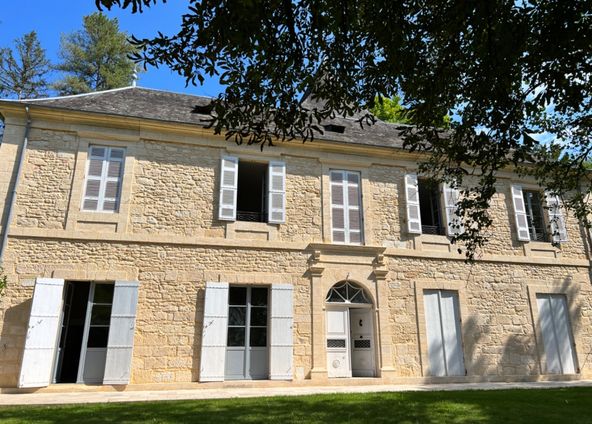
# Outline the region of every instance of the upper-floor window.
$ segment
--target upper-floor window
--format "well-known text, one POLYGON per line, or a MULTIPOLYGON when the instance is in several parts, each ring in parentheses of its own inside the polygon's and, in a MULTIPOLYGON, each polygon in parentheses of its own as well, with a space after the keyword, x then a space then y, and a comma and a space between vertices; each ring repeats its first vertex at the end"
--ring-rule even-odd
POLYGON ((242 161, 235 157, 225 156, 221 162, 219 208, 218 218, 222 220, 279 223, 285 222, 285 163, 280 161, 272 161, 265 163, 242 161))
POLYGON ((511 188, 518 239, 522 241, 548 241, 552 240, 557 243, 567 241, 567 232, 559 198, 551 193, 546 193, 536 190, 523 190, 521 186, 513 184, 511 188))
POLYGON ((442 214, 440 192, 437 184, 425 179, 419 179, 418 184, 419 204, 421 220, 421 232, 424 234, 430 234, 445 235, 445 230, 444 226, 442 223, 442 214))
POLYGON ((462 222, 456 213, 457 204, 459 197, 459 190, 446 183, 439 185, 431 181, 422 179, 418 179, 416 173, 410 173, 405 175, 405 189, 407 212, 407 220, 408 232, 414 234, 433 234, 454 236, 463 231, 463 227, 462 222))
POLYGON ((90 146, 86 169, 85 187, 82 205, 82 210, 86 211, 105 212, 116 212, 119 208, 125 151, 123 148, 118 148, 102 146, 90 146))
POLYGON ((359 172, 340 170, 331 170, 330 176, 332 227, 332 236, 333 242, 341 243, 362 244, 363 240, 362 223, 361 190, 361 178, 359 172))

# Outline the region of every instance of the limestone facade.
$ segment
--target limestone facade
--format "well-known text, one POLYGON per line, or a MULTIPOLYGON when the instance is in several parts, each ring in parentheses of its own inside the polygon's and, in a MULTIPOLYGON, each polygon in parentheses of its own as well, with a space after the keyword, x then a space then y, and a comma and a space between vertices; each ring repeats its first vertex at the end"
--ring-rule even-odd
MULTIPOLYGON (((327 371, 326 296, 332 285, 347 280, 364 288, 372 303, 374 366, 377 381, 387 382, 426 379, 442 381, 509 380, 592 377, 592 292, 588 235, 573 216, 567 216, 568 241, 555 248, 549 242, 521 242, 516 235, 510 187, 514 183, 537 188, 509 172, 501 177, 490 212, 494 219, 489 242, 475 263, 466 263, 446 236, 407 233, 404 174, 416 170, 420 157, 400 150, 323 141, 278 143, 276 147, 237 146, 196 126, 31 106, 30 135, 10 227, 7 248, 2 262, 10 284, 0 306, 0 387, 15 387, 18 383, 35 280, 42 277, 78 281, 138 280, 139 288, 130 384, 199 382, 206 282, 226 282, 231 285, 264 286, 279 283, 293 286, 293 380, 331 381, 327 371), (220 161, 225 154, 253 162, 285 161, 285 224, 218 220, 220 161), (462 349, 466 376, 429 377, 424 290, 447 290, 456 293, 460 306, 462 349), (81 211, 88 151, 91 145, 125 147, 125 158, 119 209, 115 214, 81 211), (564 293, 568 308, 577 367, 574 374, 558 375, 547 372, 536 293, 564 293), (360 172, 364 242, 361 246, 332 243, 330 173, 333 168, 360 172)), ((0 202, 4 203, 4 225, 9 195, 13 187, 19 150, 22 145, 26 120, 21 103, 0 104, 7 128, 0 149, 0 202)))

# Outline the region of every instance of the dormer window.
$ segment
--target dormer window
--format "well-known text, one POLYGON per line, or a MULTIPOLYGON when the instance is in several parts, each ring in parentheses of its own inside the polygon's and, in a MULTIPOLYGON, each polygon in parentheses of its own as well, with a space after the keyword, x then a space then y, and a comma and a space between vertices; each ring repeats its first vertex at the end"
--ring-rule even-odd
POLYGON ((327 132, 331 132, 343 134, 345 130, 345 126, 338 125, 332 124, 328 124, 323 126, 323 127, 327 132))

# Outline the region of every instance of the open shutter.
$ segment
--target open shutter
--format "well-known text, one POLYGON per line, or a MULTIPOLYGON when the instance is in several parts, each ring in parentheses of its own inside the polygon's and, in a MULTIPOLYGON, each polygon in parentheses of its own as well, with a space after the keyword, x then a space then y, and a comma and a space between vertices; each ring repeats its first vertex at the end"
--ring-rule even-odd
POLYGON ((139 282, 135 281, 115 281, 108 340, 103 384, 128 384, 130 380, 131 370, 131 366, 138 295, 139 282))
POLYGON ((407 222, 408 232, 414 234, 421 234, 422 232, 420 209, 418 186, 417 174, 413 173, 405 174, 405 188, 407 212, 407 222))
POLYGON ((459 190, 450 186, 449 184, 445 183, 442 186, 443 201, 445 208, 445 212, 447 227, 447 236, 456 236, 464 231, 464 227, 460 218, 456 213, 457 203, 459 199, 459 190))
POLYGON ((568 238, 565 220, 561 207, 561 203, 559 197, 547 191, 545 194, 548 211, 549 220, 553 242, 558 243, 563 242, 567 242, 568 238))
POLYGON ((238 179, 238 158, 234 157, 226 156, 221 159, 219 203, 219 211, 218 218, 221 220, 225 220, 232 221, 236 220, 237 189, 238 179))
POLYGON ((285 163, 280 161, 270 161, 268 169, 268 222, 273 223, 280 224, 285 222, 285 191, 286 169, 285 163))
POLYGON ((271 331, 270 346, 270 379, 275 380, 293 380, 293 374, 292 368, 293 358, 293 289, 292 285, 282 284, 272 284, 271 291, 271 314, 270 327, 271 331))
POLYGON ((44 387, 49 385, 51 381, 59 330, 63 295, 64 279, 37 278, 35 286, 24 349, 18 388, 37 387, 44 387))
POLYGON ((228 283, 220 282, 208 282, 206 285, 204 311, 201 354, 200 379, 201 382, 212 381, 223 381, 225 373, 225 365, 228 319, 228 301, 229 287, 228 283))
POLYGON ((515 219, 516 227, 518 236, 518 240, 523 241, 530 241, 530 237, 527 217, 523 194, 522 187, 518 185, 512 185, 511 190, 515 219))

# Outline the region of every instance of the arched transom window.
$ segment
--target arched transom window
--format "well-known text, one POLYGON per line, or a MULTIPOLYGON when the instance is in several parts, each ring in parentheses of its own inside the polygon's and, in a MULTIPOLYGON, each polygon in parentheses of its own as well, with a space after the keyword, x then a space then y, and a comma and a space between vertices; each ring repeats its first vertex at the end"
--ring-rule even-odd
POLYGON ((362 287, 360 287, 347 281, 343 281, 334 285, 329 291, 326 298, 326 302, 335 303, 343 303, 366 304, 371 304, 371 301, 366 296, 362 287))

